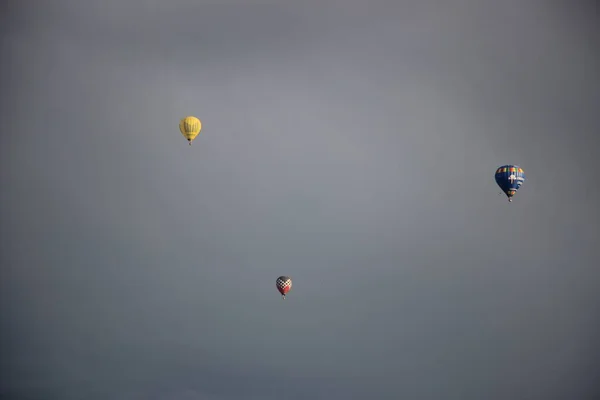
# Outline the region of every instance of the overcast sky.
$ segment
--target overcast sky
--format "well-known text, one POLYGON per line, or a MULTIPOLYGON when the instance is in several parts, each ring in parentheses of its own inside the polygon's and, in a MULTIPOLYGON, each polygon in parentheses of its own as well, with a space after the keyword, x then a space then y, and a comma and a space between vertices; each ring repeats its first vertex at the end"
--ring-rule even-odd
POLYGON ((344 6, 198 5, 199 1, 110 0, 101 2, 33 1, 5 3, 1 25, 0 160, 0 323, 0 398, 8 400, 317 400, 321 399, 492 400, 589 400, 596 398, 600 371, 599 213, 600 195, 598 172, 600 72, 598 11, 575 2, 506 0, 498 1, 413 0, 380 5, 347 1, 344 6), (498 191, 494 170, 507 162, 522 166, 528 179, 510 204, 498 191), (180 117, 193 114, 203 120, 203 131, 190 148, 177 129, 180 117), (284 302, 277 292, 274 281, 280 275, 292 276, 294 287, 284 302))

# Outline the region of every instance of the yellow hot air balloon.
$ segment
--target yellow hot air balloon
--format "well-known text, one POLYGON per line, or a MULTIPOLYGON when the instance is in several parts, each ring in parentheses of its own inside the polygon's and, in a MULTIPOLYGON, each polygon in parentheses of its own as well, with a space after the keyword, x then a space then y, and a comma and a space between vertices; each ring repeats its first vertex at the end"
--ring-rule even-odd
POLYGON ((192 142, 200 132, 202 127, 201 121, 197 118, 193 116, 188 116, 180 120, 179 127, 182 134, 188 141, 190 146, 192 145, 192 142))

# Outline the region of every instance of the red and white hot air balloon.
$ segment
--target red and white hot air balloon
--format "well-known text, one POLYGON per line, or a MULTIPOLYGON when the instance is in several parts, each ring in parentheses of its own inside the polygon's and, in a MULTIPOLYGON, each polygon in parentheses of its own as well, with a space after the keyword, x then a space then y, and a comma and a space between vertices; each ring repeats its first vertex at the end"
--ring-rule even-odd
POLYGON ((290 277, 286 276, 279 276, 276 281, 276 285, 278 290, 281 294, 283 299, 285 299, 286 295, 291 289, 292 285, 292 281, 290 277))

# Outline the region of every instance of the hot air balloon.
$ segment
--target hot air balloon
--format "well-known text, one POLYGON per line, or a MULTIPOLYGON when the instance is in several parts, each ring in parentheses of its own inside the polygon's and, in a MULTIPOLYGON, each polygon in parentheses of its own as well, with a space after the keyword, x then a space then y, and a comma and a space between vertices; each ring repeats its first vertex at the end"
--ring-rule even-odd
POLYGON ((180 120, 179 127, 182 134, 188 141, 190 146, 192 145, 192 142, 200 132, 202 127, 202 122, 197 118, 192 116, 188 116, 180 120))
POLYGON ((496 170, 495 177, 496 182, 501 189, 506 195, 508 197, 508 201, 512 203, 512 198, 520 187, 521 187, 525 179, 525 175, 523 169, 518 166, 514 165, 503 165, 496 170))
POLYGON ((291 289, 292 285, 292 281, 290 277, 284 276, 279 276, 276 281, 276 285, 278 290, 281 294, 283 299, 285 299, 286 295, 291 289))

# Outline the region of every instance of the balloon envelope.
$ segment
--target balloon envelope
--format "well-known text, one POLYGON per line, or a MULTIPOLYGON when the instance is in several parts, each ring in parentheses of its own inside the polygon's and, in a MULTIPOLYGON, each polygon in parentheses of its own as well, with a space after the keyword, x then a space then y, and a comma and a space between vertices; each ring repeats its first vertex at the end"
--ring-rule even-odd
POLYGON ((286 276, 281 276, 277 278, 276 283, 277 289, 281 294, 285 296, 290 290, 292 286, 292 281, 290 277, 286 276))
POLYGON ((192 116, 188 116, 180 120, 179 127, 181 134, 187 139, 190 144, 197 136, 200 132, 202 127, 201 121, 197 118, 192 116))
POLYGON ((522 185, 525 179, 525 175, 523 169, 516 165, 503 165, 496 170, 495 177, 496 182, 501 189, 507 196, 510 200, 514 196, 517 191, 522 185))

